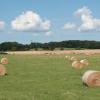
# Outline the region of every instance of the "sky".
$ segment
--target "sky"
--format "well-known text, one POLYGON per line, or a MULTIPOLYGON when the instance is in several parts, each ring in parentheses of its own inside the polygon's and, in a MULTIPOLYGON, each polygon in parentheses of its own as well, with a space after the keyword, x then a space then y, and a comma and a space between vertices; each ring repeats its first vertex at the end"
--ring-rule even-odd
POLYGON ((11 41, 9 42, 15 41, 21 43, 40 42, 60 41, 67 40, 93 40, 100 41, 100 0, 0 0, 0 43, 2 42, 6 42, 11 41))

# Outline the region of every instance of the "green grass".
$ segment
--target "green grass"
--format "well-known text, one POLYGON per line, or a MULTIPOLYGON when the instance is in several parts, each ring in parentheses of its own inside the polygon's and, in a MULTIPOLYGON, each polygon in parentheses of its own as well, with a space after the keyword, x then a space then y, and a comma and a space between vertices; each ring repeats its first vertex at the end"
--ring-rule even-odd
MULTIPOLYGON (((0 100, 100 100, 100 88, 94 87, 92 88, 83 86, 81 79, 82 74, 87 70, 92 69, 96 70, 100 70, 100 55, 87 56, 81 55, 75 55, 81 58, 85 58, 89 60, 90 61, 90 65, 88 67, 81 70, 76 70, 71 67, 71 62, 66 60, 65 57, 65 55, 59 56, 53 56, 55 55, 50 56, 40 55, 42 56, 30 55, 32 56, 26 55, 28 56, 22 55, 7 55, 7 56, 9 60, 9 63, 6 67, 9 75, 0 77, 0 100)), ((1 54, 0 59, 2 56, 1 54)))

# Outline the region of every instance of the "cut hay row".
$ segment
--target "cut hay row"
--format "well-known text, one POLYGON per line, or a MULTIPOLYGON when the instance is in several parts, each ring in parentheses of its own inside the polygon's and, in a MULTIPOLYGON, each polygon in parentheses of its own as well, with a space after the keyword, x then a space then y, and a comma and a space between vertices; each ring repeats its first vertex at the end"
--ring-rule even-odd
POLYGON ((88 56, 89 55, 100 54, 100 49, 96 49, 98 50, 95 49, 93 50, 62 50, 61 52, 61 50, 47 51, 10 51, 5 53, 9 54, 14 55, 12 54, 19 55, 33 55, 31 54, 36 55, 55 55, 68 54, 83 54, 88 56))
POLYGON ((18 51, 14 52, 7 52, 8 54, 13 55, 58 55, 65 54, 65 52, 63 51, 18 51))

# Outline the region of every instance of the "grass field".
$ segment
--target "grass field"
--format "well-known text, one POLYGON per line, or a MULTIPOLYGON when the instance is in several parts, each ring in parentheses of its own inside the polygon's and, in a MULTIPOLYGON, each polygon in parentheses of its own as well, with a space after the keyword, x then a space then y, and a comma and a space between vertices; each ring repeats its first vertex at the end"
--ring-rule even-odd
MULTIPOLYGON (((100 55, 86 56, 81 54, 79 55, 75 55, 78 56, 81 58, 85 58, 89 60, 90 61, 90 65, 86 68, 80 70, 76 70, 71 67, 71 62, 66 60, 65 57, 65 55, 57 55, 59 56, 53 55, 49 56, 45 55, 37 55, 39 56, 33 55, 7 55, 7 56, 9 60, 9 64, 7 65, 6 66, 8 73, 8 75, 6 76, 0 77, 0 100, 100 100, 100 88, 94 87, 91 88, 83 86, 81 79, 82 74, 87 70, 89 69, 100 70, 100 55)), ((0 59, 2 56, 1 54, 0 59)))

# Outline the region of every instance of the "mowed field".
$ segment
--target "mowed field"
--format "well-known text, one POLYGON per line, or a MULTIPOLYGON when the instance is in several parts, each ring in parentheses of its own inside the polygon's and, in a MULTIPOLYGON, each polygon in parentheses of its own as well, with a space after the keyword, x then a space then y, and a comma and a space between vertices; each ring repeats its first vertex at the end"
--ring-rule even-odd
MULTIPOLYGON (((100 100, 100 87, 85 87, 82 83, 81 78, 84 72, 88 70, 100 70, 100 54, 89 55, 89 56, 82 54, 68 54, 68 55, 73 56, 77 56, 82 59, 85 58, 90 62, 89 66, 86 67, 80 70, 77 70, 71 67, 71 61, 66 60, 65 57, 67 54, 62 54, 64 55, 7 55, 7 57, 9 60, 9 64, 7 65, 6 66, 8 74, 8 75, 0 77, 0 100, 100 100)), ((0 55, 0 58, 4 56, 2 55, 0 55)))

